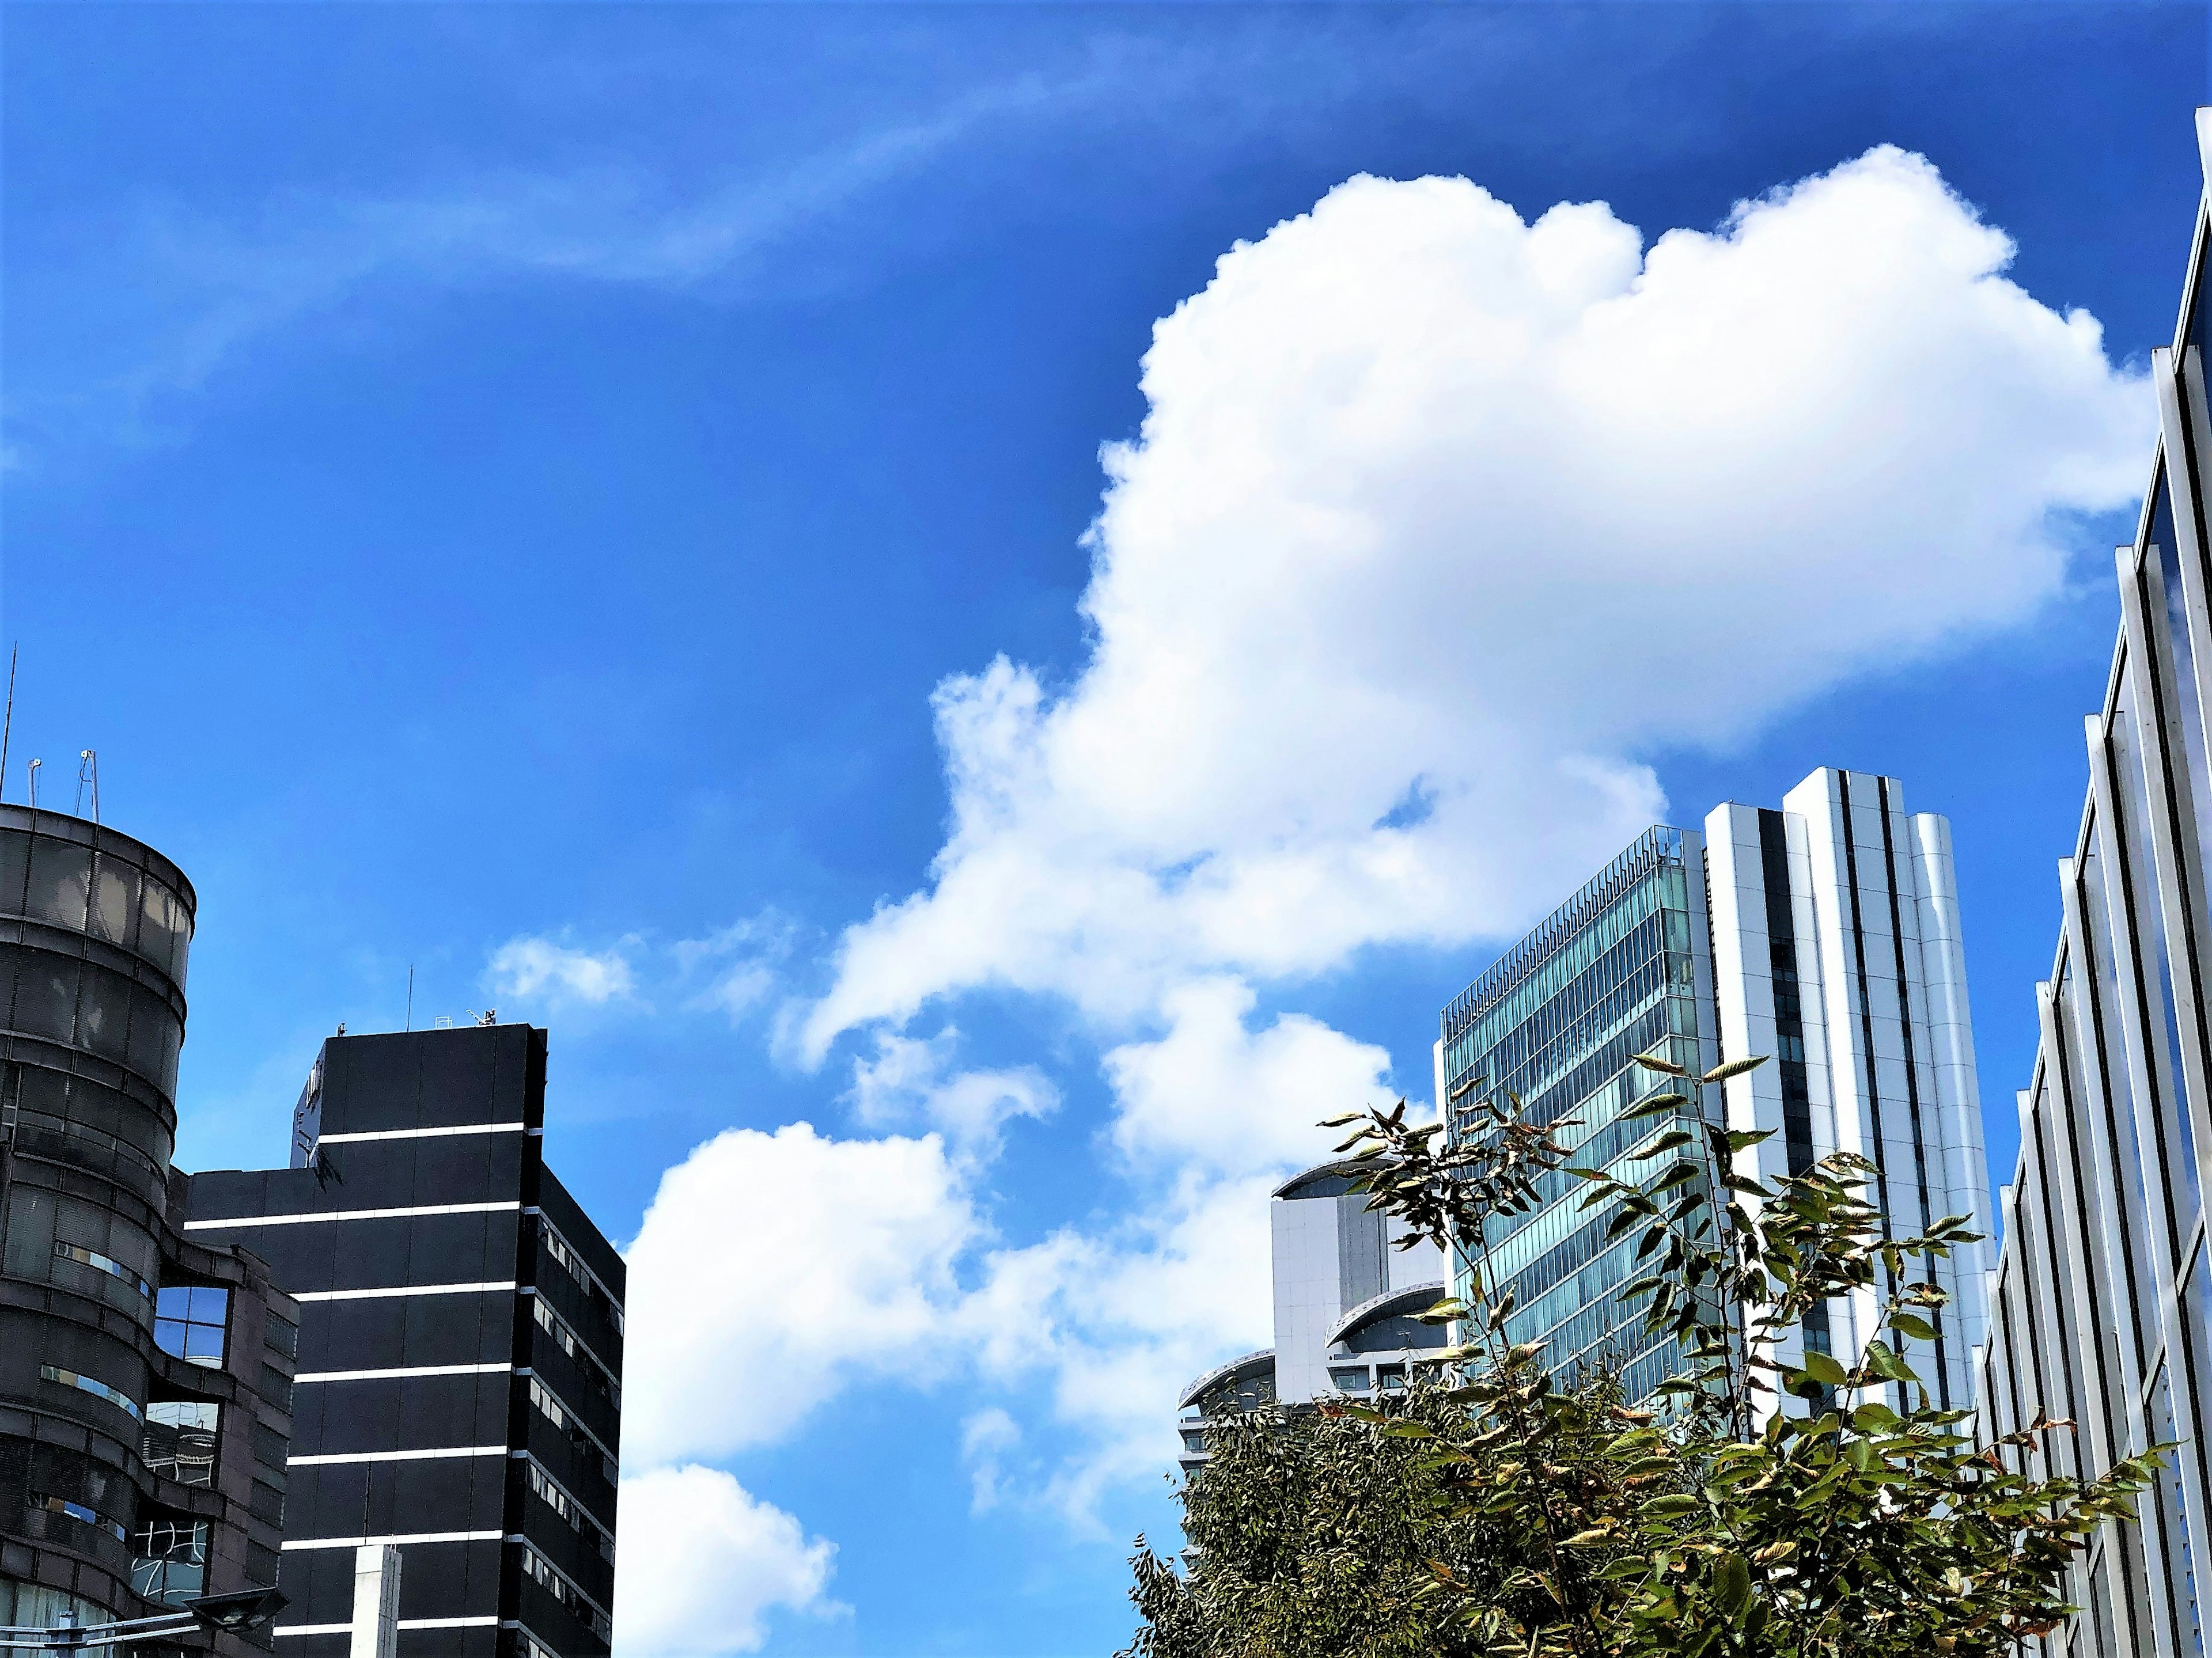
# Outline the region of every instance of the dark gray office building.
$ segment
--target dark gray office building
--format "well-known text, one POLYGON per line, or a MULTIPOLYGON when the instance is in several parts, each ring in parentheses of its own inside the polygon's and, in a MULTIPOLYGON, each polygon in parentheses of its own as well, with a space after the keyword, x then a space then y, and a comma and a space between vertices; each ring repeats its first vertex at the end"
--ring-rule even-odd
MULTIPOLYGON (((186 963, 197 904, 191 884, 167 858, 116 830, 60 813, 0 805, 0 1626, 89 1625, 154 1616, 196 1597, 268 1587, 278 1575, 297 1309, 250 1250, 182 1227, 185 1179, 171 1169, 186 963)), ((193 1637, 193 1650, 244 1654, 241 1637, 193 1637)))
POLYGON ((331 1038, 321 1047, 295 1114, 290 1168, 204 1173, 190 1178, 188 1235, 197 1242, 249 1247, 301 1303, 299 1359, 280 1586, 290 1600, 275 1631, 280 1658, 337 1658, 348 1650, 357 1546, 391 1543, 401 1551, 399 1652, 431 1658, 600 1658, 611 1645, 624 1264, 544 1163, 541 1151, 548 1039, 543 1029, 513 1023, 331 1038))

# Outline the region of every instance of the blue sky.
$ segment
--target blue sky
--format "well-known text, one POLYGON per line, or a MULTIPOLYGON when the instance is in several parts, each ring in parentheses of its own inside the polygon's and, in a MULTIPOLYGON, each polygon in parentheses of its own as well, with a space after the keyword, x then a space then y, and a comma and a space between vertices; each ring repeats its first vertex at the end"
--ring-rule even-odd
MULTIPOLYGON (((99 750, 106 817, 174 855, 201 896, 179 1160, 252 1165, 282 1155, 287 1112, 318 1040, 416 1017, 526 1017, 552 1029, 549 1153, 608 1231, 636 1236, 666 1169, 736 1230, 716 1388, 641 1407, 725 1426, 648 1429, 650 1466, 717 1470, 626 1499, 624 1540, 651 1510, 721 1529, 719 1643, 634 1650, 1016 1655, 1109 1652, 1125 1638, 1127 1540, 1166 1533, 1170 1375, 1240 1334, 1250 1237, 1231 1218, 1267 1157, 1243 1163, 1207 1139, 1255 1133, 1289 1157, 1296 1125, 1248 1115, 1284 1078, 1425 1092, 1437 1007, 1661 795, 1676 822, 1725 797, 1766 801, 1823 763, 1902 777, 1912 805, 1952 817, 1995 1170, 2007 1166, 2084 773, 2079 716, 2096 703, 2115 620, 2110 545, 2130 531, 2150 416, 2130 374, 2169 336, 2198 180, 2191 111, 2208 100, 2206 26, 2197 6, 12 7, 4 27, 4 637, 23 648, 8 798, 43 756, 42 800, 63 805, 80 748, 99 750), (1556 202, 1611 212, 1559 221, 1558 254, 1591 282, 1635 228, 1715 233, 1736 203, 1831 172, 1882 144, 1920 155, 1770 223, 1835 236, 1872 299, 1832 326, 1854 356, 1901 365, 1883 381, 1817 380, 1867 392, 1809 429, 1851 469, 1933 489, 1869 387, 2020 374, 1932 428, 1991 433, 1992 504, 1850 522, 1905 562, 1803 636, 1790 582, 1838 556, 1816 489, 1748 526, 1698 503, 1656 512, 1649 559, 1574 562, 1615 523, 1565 489, 1558 544, 1507 479, 1457 493, 1453 445, 1506 450, 1512 427, 1454 424, 1480 396, 1547 398, 1565 380, 1423 383, 1398 440, 1373 435, 1373 379, 1357 432, 1369 495, 1330 495, 1395 572, 1368 612, 1253 577, 1304 523, 1233 510, 1243 461, 1328 453, 1335 331, 1364 373, 1460 339, 1464 274, 1399 296, 1440 307, 1427 337, 1355 304, 1373 246, 1426 268, 1432 227, 1505 262, 1537 245, 1466 191, 1382 182, 1462 177, 1532 222, 1556 202), (1986 284, 1967 296, 1913 248, 1971 245, 1966 203, 2018 251, 2007 274, 2036 306, 2102 325, 2084 355, 1986 284), (1560 713, 1635 647, 1617 612, 1656 603, 1684 687, 1560 713), (1325 920, 1285 867, 1368 872, 1393 920, 1325 920), (1127 519, 1098 530, 1102 449, 1160 422, 1121 464, 1127 519), (1156 324, 1255 246, 1139 375, 1156 324), (1190 655, 1215 676, 1175 683, 1085 671, 1190 655), (1662 580, 1711 525, 1747 561, 1662 580), (1938 362, 1959 302, 1987 325, 1955 374, 1938 362), (848 1206, 892 1215, 862 1248, 827 1239, 848 1206), (1079 610, 1097 556, 1134 572, 1079 610), (1605 775, 1559 786, 1559 754, 1595 756, 1605 775)), ((1842 375, 1820 315, 1736 349, 1842 375)), ((703 1236, 672 1197, 666 1248, 703 1236)))

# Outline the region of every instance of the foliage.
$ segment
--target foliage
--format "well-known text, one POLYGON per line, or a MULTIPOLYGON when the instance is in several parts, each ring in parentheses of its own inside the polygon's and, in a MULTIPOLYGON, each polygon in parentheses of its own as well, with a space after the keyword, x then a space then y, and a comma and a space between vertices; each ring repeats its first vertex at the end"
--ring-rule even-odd
MULTIPOLYGON (((1413 1652, 1545 1658, 1911 1658, 2008 1655, 2064 1619, 2067 1564, 2103 1525, 2130 1521, 2133 1496, 2155 1479, 2157 1449, 2087 1482, 2032 1476, 2051 1421, 1978 1447, 1964 1429, 1970 1412, 1935 1409, 1910 1360, 1946 1298, 1926 1266, 1974 1236, 1954 1216, 1911 1237, 1891 1237, 1865 1193, 1872 1165, 1845 1153, 1766 1185, 1744 1171, 1764 1133, 1732 1132, 1693 1113, 1688 1093, 1670 1091, 1638 1104, 1658 1133, 1617 1167, 1648 1169, 1635 1177, 1570 1166, 1569 1119, 1542 1128, 1522 1121, 1517 1098, 1471 1108, 1472 1129, 1444 1145, 1439 1126, 1408 1126, 1404 1104, 1336 1119, 1370 1201, 1470 1267, 1468 1297, 1431 1310, 1455 1327, 1438 1382, 1401 1411, 1336 1405, 1324 1430, 1277 1414, 1237 1424, 1185 1491, 1186 1528, 1200 1552, 1182 1577, 1139 1549, 1138 1658, 1331 1658, 1413 1652), (1636 1256, 1651 1269, 1618 1292, 1644 1304, 1645 1329, 1679 1339, 1693 1364, 1639 1412, 1551 1375, 1538 1344, 1512 1345, 1504 1333, 1513 1301, 1488 1281, 1486 1233, 1498 1218, 1536 1206, 1539 1181, 1559 1170, 1589 1185, 1582 1207, 1617 1205, 1609 1238, 1637 1233, 1636 1256), (1877 1328, 1849 1362, 1802 1341, 1808 1313, 1849 1291, 1870 1292, 1881 1309, 1877 1328)), ((1642 1066, 1692 1081, 1663 1057, 1638 1055, 1642 1066)), ((1711 1084, 1759 1063, 1751 1060, 1694 1078, 1711 1084)))

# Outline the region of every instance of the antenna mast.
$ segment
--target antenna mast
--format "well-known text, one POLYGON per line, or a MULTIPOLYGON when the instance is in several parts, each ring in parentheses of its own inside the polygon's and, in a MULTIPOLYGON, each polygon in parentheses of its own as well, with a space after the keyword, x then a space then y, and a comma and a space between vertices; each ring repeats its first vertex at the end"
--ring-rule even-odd
POLYGON ((39 770, 43 763, 42 759, 33 757, 28 763, 27 769, 28 805, 34 810, 37 805, 37 793, 36 789, 39 770))
POLYGON ((4 799, 4 780, 9 742, 12 731, 12 708, 15 683, 17 659, 20 650, 20 641, 11 647, 10 664, 4 716, 0 716, 0 799, 4 799))
POLYGON ((82 817, 86 793, 88 786, 91 799, 93 821, 97 824, 100 820, 100 805, 96 751, 88 748, 81 750, 81 762, 74 815, 82 817))

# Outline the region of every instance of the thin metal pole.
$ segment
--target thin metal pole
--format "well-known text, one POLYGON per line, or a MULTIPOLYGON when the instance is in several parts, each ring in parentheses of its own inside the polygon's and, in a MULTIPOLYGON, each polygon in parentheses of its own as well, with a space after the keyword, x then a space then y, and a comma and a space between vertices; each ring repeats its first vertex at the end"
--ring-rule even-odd
POLYGON ((0 717, 0 799, 4 799, 4 780, 9 744, 12 731, 12 708, 15 686, 17 659, 20 651, 20 641, 11 647, 10 664, 4 717, 0 717))
POLYGON ((37 774, 43 763, 42 759, 35 757, 30 761, 27 770, 28 804, 33 809, 37 807, 36 791, 37 774))
POLYGON ((406 1018, 405 1029, 411 1033, 411 1008, 415 975, 414 965, 410 963, 409 969, 406 1007, 406 1018))

